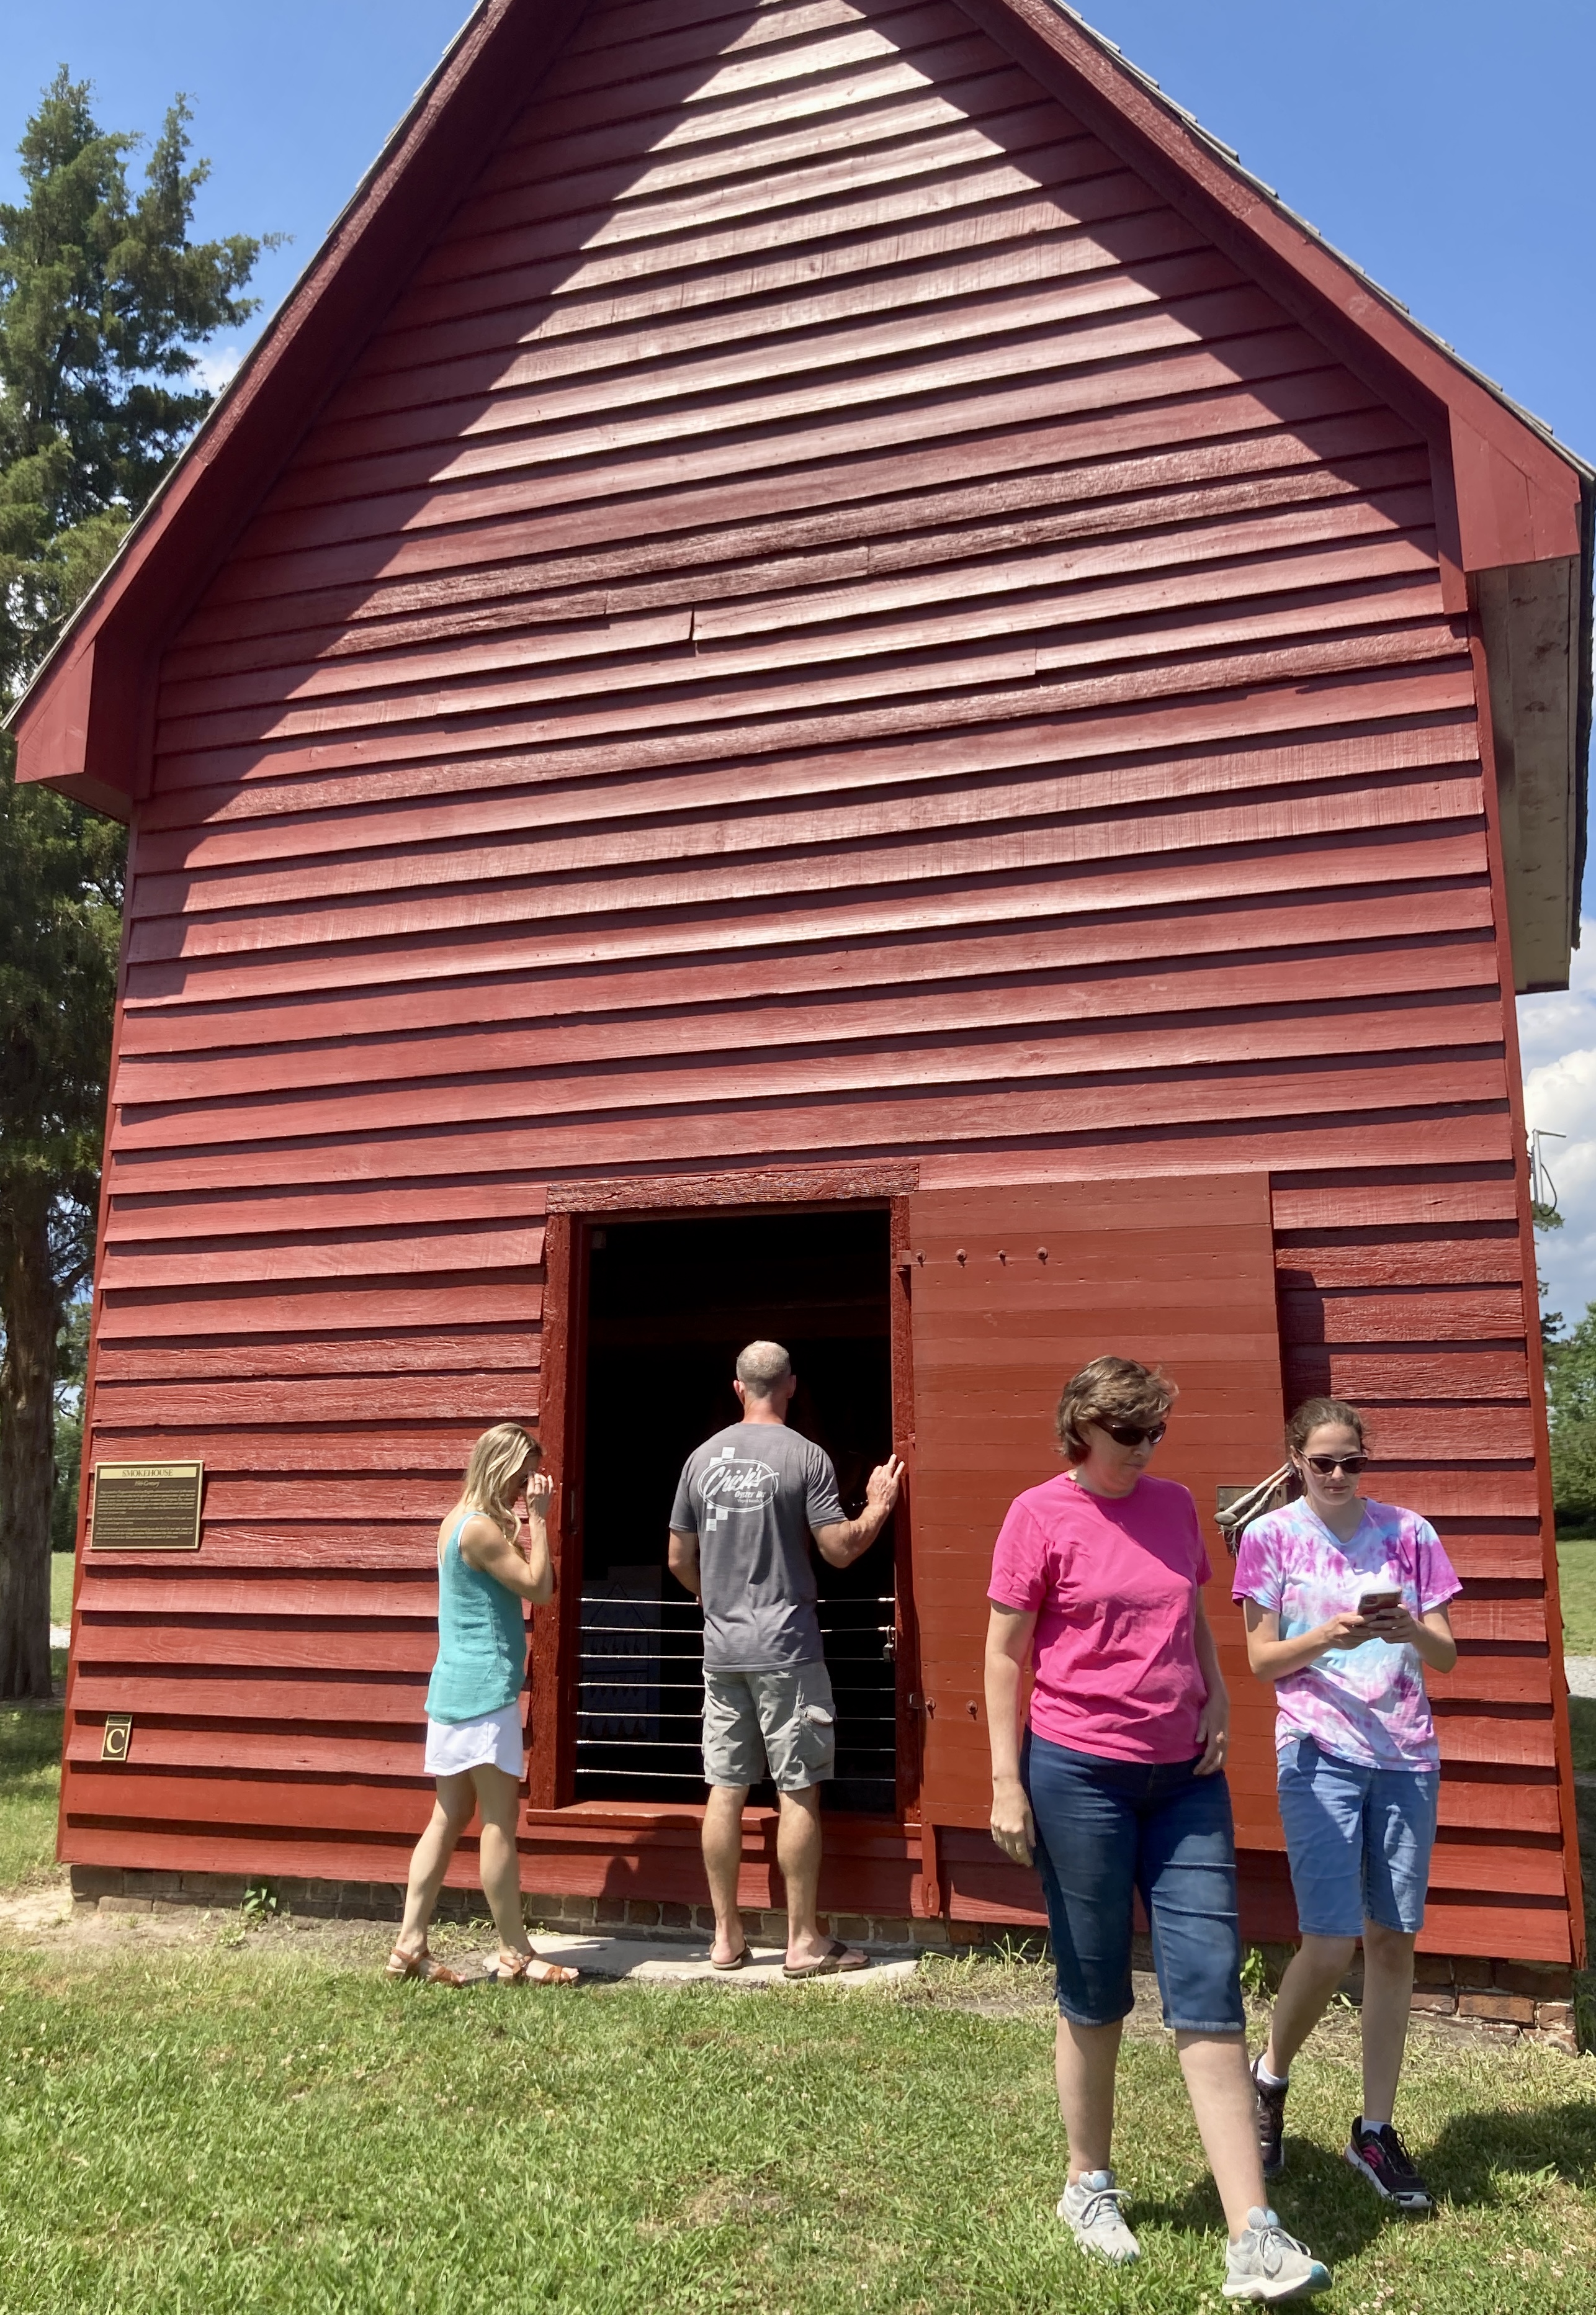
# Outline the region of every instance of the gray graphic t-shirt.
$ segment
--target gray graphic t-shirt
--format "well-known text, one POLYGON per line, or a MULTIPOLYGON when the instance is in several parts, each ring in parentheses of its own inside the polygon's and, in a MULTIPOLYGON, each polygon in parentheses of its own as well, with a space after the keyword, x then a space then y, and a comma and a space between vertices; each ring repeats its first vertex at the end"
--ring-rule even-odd
POLYGON ((821 1660, 823 1652, 815 1604, 817 1590, 811 1548, 811 1529, 842 1521, 844 1515, 831 1459, 814 1443, 785 1425, 739 1423, 716 1433, 694 1451, 684 1467, 669 1522, 673 1530, 698 1535, 706 1667, 728 1670, 776 1670, 821 1660))

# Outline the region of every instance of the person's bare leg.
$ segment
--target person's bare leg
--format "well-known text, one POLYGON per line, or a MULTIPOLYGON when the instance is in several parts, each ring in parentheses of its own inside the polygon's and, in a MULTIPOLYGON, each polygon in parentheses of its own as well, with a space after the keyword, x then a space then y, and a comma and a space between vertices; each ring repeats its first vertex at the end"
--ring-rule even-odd
POLYGON ((1363 1931, 1364 1973, 1361 2022, 1362 2047, 1363 2121, 1375 2125, 1392 2122, 1411 2010, 1414 1963, 1414 1937, 1366 1920, 1363 1931))
POLYGON ((1264 2069, 1277 2080, 1285 2080, 1291 2062, 1319 2019, 1354 1957, 1356 1939, 1305 1935, 1285 1973, 1272 2015, 1269 2038, 1260 2060, 1264 2069))
POLYGON ((1095 2027, 1079 2026, 1060 2015, 1057 2027, 1055 2067, 1059 2103, 1068 2148, 1068 2183, 1074 2185, 1082 2174, 1111 2168, 1116 2065, 1122 2033, 1122 2020, 1095 2027))
POLYGON ((426 1947, 427 1933, 448 1861, 475 1808, 476 1797, 469 1773, 439 1778, 436 1787, 437 1796, 432 1815, 412 1856, 402 1927, 395 1941, 396 1949, 408 1956, 419 1956, 426 1947))
POLYGON ((746 1946, 738 1902, 738 1889, 742 1851, 742 1814, 749 1788, 711 1786, 702 1827, 703 1856, 716 1925, 711 1950, 711 1960, 723 1965, 732 1961, 746 1946))
POLYGON ((1246 2231, 1250 2209, 1268 2207, 1257 2131, 1255 2093, 1248 2069, 1245 2035, 1203 2035, 1177 2031, 1176 2047, 1202 2144, 1224 2210, 1228 2232, 1233 2241, 1246 2231))
POLYGON ((811 1786, 796 1791, 781 1791, 777 1834, 777 1858, 785 1886, 787 1918, 786 1965, 794 1968, 825 1957, 832 1941, 820 1933, 817 1918, 819 1881, 822 1850, 819 1786, 811 1786))
POLYGON ((518 1833, 519 1787, 518 1780, 492 1764, 483 1764, 471 1771, 480 1813, 479 1869, 481 1884, 498 1932, 501 1952, 507 1956, 528 1955, 532 1950, 522 1915, 518 1833))

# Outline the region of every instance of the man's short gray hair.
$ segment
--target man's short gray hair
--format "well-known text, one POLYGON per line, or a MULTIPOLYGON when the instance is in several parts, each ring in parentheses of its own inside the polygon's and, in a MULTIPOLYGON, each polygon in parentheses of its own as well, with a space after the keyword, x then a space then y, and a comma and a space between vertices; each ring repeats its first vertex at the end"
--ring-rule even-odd
POLYGON ((738 1356, 735 1372, 745 1390, 760 1398, 767 1398, 791 1371, 790 1357, 785 1348, 772 1341, 756 1340, 746 1346, 738 1356))

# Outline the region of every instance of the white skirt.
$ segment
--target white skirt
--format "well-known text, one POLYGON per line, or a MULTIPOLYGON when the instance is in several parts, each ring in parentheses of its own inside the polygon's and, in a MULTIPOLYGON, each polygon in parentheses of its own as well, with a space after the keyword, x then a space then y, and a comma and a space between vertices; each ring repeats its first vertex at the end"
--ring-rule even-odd
POLYGON ((429 1717, 424 1761, 425 1774, 436 1777, 461 1774, 482 1765, 493 1765, 519 1781, 525 1771, 519 1704, 514 1701, 498 1710, 461 1722, 445 1722, 429 1717))

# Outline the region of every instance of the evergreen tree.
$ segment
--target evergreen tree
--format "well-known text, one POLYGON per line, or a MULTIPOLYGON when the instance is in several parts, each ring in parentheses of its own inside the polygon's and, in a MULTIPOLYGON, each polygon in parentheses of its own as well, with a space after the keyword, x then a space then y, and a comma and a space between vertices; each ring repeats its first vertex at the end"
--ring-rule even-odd
MULTIPOLYGON (((186 102, 174 101, 135 195, 128 165, 139 137, 102 132, 90 111, 89 87, 60 69, 27 128, 20 147, 23 200, 0 208, 0 703, 8 708, 208 406, 194 352, 215 331, 244 324, 257 303, 240 296, 264 244, 241 235, 198 244, 189 239, 195 198, 208 164, 189 163, 186 102)), ((0 740, 0 1699, 49 1696, 49 1557, 53 1508, 55 1385, 72 1358, 66 1313, 91 1273, 124 859, 121 829, 43 789, 16 786, 10 737, 0 740)))

